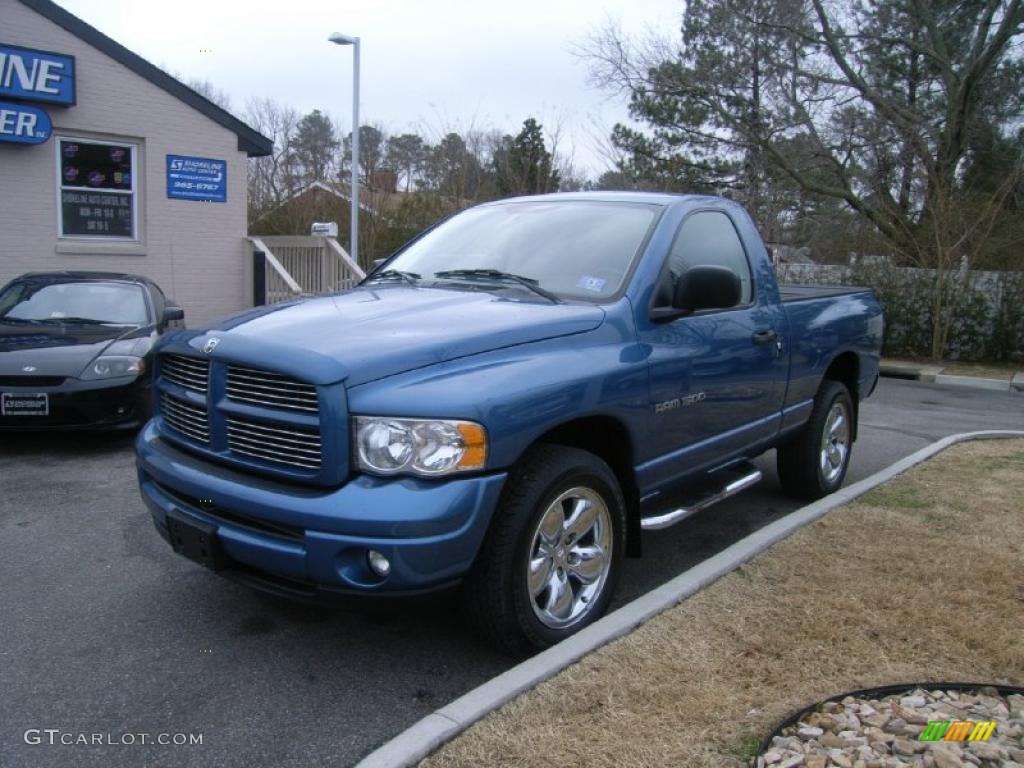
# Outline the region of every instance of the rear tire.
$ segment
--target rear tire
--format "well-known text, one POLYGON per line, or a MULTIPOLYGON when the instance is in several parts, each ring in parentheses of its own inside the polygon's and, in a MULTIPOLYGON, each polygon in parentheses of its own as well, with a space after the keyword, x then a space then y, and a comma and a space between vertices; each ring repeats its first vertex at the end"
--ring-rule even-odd
POLYGON ((837 381, 825 380, 817 393, 810 419, 795 440, 777 448, 777 469, 783 489, 789 494, 800 499, 815 500, 832 493, 840 488, 847 472, 853 441, 853 421, 856 417, 851 396, 846 386, 837 381))
POLYGON ((541 444, 531 449, 510 472, 489 531, 473 568, 463 586, 463 607, 467 620, 481 636, 505 652, 519 656, 551 646, 595 621, 605 612, 617 582, 624 547, 625 503, 617 479, 605 462, 586 451, 565 446, 541 444))

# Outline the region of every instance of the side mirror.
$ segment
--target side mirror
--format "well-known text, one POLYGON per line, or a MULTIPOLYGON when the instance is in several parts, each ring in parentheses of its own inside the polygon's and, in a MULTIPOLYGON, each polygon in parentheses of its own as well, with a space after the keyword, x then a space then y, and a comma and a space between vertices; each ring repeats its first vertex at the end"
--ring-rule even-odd
POLYGON ((673 300, 673 308, 689 312, 707 309, 718 309, 732 307, 739 303, 742 290, 740 278, 728 267, 707 265, 695 267, 685 272, 677 283, 673 300))
MULTIPOLYGON (((656 322, 667 322, 699 310, 708 309, 721 309, 735 306, 739 302, 742 292, 742 287, 739 277, 731 270, 725 267, 708 265, 695 267, 684 273, 677 282, 671 300, 671 306, 657 306, 651 309, 651 319, 656 322)), ((668 301, 668 286, 663 286, 659 303, 668 301)))
POLYGON ((162 320, 164 324, 172 322, 179 321, 184 319, 184 311, 181 307, 169 305, 164 308, 162 320))

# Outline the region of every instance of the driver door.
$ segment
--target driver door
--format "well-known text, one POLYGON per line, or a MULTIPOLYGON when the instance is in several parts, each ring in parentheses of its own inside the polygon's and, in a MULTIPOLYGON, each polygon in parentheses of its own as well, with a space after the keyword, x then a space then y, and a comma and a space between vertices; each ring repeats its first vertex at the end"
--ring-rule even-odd
POLYGON ((702 469, 713 468, 743 455, 743 451, 777 432, 784 393, 786 368, 780 345, 785 319, 778 304, 759 294, 744 246, 727 212, 703 209, 688 215, 680 225, 667 258, 657 292, 659 304, 670 304, 677 281, 687 270, 697 266, 714 265, 730 268, 741 280, 741 297, 736 306, 698 311, 668 322, 647 324, 640 332, 640 342, 649 345, 650 405, 653 419, 644 486, 650 487, 702 469))

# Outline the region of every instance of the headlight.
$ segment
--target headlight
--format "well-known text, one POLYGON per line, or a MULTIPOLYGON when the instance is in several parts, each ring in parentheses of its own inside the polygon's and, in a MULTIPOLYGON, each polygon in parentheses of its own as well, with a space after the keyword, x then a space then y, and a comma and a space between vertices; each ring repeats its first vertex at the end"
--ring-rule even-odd
POLYGON ((486 465, 487 439, 484 427, 473 422, 456 420, 414 419, 360 416, 355 418, 355 439, 358 467, 364 471, 380 474, 410 473, 426 476, 436 476, 481 469, 486 465))
POLYGON ((79 378, 83 380, 92 380, 131 376, 137 376, 145 371, 145 362, 142 358, 131 356, 122 356, 106 355, 98 358, 88 365, 79 378))

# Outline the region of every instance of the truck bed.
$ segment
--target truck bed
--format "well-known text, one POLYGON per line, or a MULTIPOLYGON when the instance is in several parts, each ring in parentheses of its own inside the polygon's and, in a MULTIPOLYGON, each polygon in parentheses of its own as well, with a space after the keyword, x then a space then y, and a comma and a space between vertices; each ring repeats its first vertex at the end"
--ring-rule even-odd
POLYGON ((842 296, 871 291, 869 287, 857 286, 827 285, 785 284, 779 283, 779 290, 781 303, 790 303, 798 301, 842 296))

